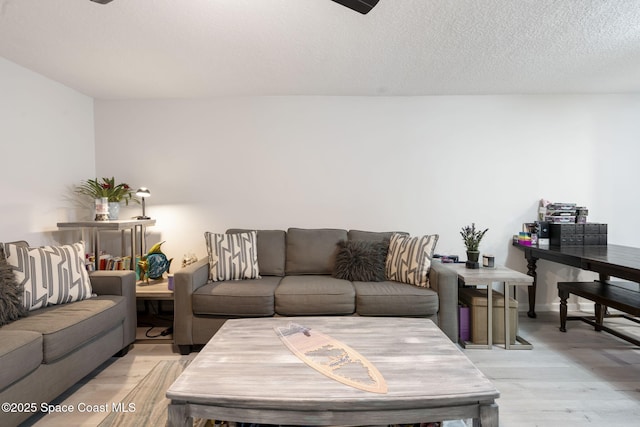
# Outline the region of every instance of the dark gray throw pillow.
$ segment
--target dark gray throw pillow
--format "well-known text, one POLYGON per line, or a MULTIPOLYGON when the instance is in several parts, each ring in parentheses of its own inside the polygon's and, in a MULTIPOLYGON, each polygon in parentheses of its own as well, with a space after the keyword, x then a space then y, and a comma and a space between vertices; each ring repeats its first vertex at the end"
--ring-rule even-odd
POLYGON ((353 281, 378 282, 386 280, 385 267, 385 263, 389 245, 389 241, 372 241, 344 240, 339 243, 339 250, 336 256, 334 275, 335 278, 353 281))
POLYGON ((23 292, 22 286, 16 281, 15 276, 11 267, 6 260, 4 253, 0 246, 0 326, 7 324, 15 320, 28 314, 28 310, 24 307, 22 302, 23 292))

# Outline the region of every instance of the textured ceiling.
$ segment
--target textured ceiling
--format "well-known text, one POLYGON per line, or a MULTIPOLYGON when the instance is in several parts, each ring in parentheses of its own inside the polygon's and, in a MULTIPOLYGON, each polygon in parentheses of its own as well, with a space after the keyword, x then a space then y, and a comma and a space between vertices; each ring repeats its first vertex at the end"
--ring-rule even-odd
POLYGON ((617 93, 640 92, 640 0, 382 0, 365 16, 329 0, 116 0, 104 6, 87 0, 0 0, 0 56, 91 96, 106 99, 201 97, 236 95, 408 95, 542 93, 617 93))

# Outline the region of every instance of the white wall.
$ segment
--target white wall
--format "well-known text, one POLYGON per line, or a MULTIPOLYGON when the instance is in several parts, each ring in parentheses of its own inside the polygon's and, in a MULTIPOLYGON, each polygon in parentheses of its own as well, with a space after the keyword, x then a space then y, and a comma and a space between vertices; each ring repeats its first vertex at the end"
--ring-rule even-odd
MULTIPOLYGON (((539 199, 578 203, 590 208, 590 220, 609 223, 609 242, 640 247, 640 237, 627 231, 640 205, 634 186, 640 175, 635 163, 638 157, 640 96, 463 96, 421 97, 283 97, 150 101, 96 101, 96 166, 98 175, 126 176, 132 186, 148 186, 152 193, 146 209, 158 222, 150 239, 167 241, 163 249, 178 262, 187 250, 205 257, 203 231, 223 232, 228 227, 270 228, 305 227, 331 227, 379 230, 404 230, 414 234, 439 233, 438 253, 465 255, 458 230, 471 222, 490 229, 481 246, 482 252, 495 254, 498 261, 524 272, 526 267, 521 251, 511 247, 511 236, 519 231, 522 223, 535 219, 539 199)), ((556 281, 591 274, 541 261, 539 265, 539 304, 543 306, 557 300, 556 281)), ((124 215, 139 215, 139 208, 124 210, 124 215)))
MULTIPOLYGON (((609 223, 609 242, 640 247, 640 236, 630 231, 640 205, 636 184, 640 174, 636 159, 640 158, 640 95, 576 96, 329 97, 224 98, 201 100, 133 101, 95 101, 90 98, 0 58, 0 131, 3 165, 0 241, 24 239, 38 245, 77 238, 56 231, 55 223, 90 216, 74 202, 72 188, 84 179, 111 175, 134 186, 148 186, 152 192, 147 211, 158 221, 148 240, 166 239, 164 250, 178 262, 188 250, 205 257, 203 231, 223 231, 229 227, 275 228, 300 227, 337 227, 441 234, 437 252, 464 256, 458 229, 472 222, 490 229, 480 249, 495 254, 498 262, 526 272, 521 252, 510 246, 511 235, 518 231, 522 222, 534 220, 538 198, 577 202, 590 208, 590 220, 609 223)), ((556 301, 555 281, 594 275, 540 260, 538 304, 543 308, 556 301)), ((139 214, 139 207, 123 208, 123 217, 139 214)))
POLYGON ((57 222, 75 219, 76 211, 75 206, 69 198, 73 196, 71 189, 81 180, 95 175, 93 99, 34 73, 0 57, 0 132, 2 168, 0 207, 2 218, 0 225, 0 241, 27 240, 33 244, 49 244, 59 238, 55 231, 57 222))

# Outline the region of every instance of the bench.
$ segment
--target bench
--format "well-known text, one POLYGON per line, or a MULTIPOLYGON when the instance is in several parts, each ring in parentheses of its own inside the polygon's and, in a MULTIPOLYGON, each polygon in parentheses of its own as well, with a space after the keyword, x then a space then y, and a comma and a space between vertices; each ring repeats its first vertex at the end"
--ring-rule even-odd
MULTIPOLYGON (((581 320, 593 326, 596 331, 605 331, 634 344, 640 346, 640 340, 610 328, 603 324, 605 314, 607 306, 632 316, 640 316, 640 292, 622 287, 619 283, 608 281, 594 281, 590 282, 559 282, 557 286, 560 299, 560 331, 566 332, 566 320, 581 320), (567 300, 570 294, 575 295, 593 301, 595 316, 591 317, 583 316, 567 317, 567 300)), ((637 322, 639 320, 626 316, 622 316, 628 319, 637 322)))

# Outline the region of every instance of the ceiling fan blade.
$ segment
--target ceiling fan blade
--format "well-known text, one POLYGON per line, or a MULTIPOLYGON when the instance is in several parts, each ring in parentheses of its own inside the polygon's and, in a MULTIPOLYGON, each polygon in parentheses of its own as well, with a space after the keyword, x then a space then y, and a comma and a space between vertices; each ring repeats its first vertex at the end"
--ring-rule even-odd
POLYGON ((378 2, 380 0, 332 0, 338 3, 351 9, 363 14, 367 14, 378 2))
MULTIPOLYGON (((378 2, 380 0, 332 0, 338 3, 351 9, 363 14, 367 14, 378 2)), ((107 4, 114 0, 89 0, 100 4, 107 4)))

